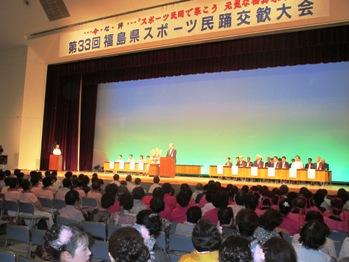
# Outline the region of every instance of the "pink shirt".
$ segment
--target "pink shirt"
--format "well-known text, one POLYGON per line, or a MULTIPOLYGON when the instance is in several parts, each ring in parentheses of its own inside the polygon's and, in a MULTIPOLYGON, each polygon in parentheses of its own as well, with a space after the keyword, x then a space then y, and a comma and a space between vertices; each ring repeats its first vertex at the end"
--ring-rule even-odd
POLYGON ((87 198, 91 198, 96 199, 97 203, 97 206, 100 207, 101 207, 101 200, 102 194, 100 192, 94 191, 89 191, 87 194, 87 198))
POLYGON ((349 232, 348 225, 348 220, 337 221, 337 220, 332 219, 329 217, 324 217, 324 221, 330 229, 331 230, 341 231, 345 232, 349 232))
POLYGON ((298 224, 299 223, 297 223, 287 215, 288 216, 283 217, 283 220, 279 227, 287 231, 291 236, 296 234, 300 232, 300 228, 298 224))
POLYGON ((33 204, 39 202, 38 198, 36 197, 34 193, 30 192, 23 192, 20 197, 19 201, 25 203, 31 203, 33 204))
POLYGON ((213 224, 217 224, 218 222, 218 208, 214 208, 210 210, 205 213, 203 217, 209 221, 213 224))
POLYGON ((69 190, 70 192, 70 189, 65 187, 60 189, 59 189, 56 194, 55 197, 57 199, 65 201, 65 195, 69 190))
POLYGON ((184 207, 177 205, 177 207, 173 209, 172 213, 171 214, 171 218, 170 220, 175 223, 183 223, 185 222, 187 218, 186 213, 189 207, 190 206, 184 207))
POLYGON ((164 198, 165 207, 167 207, 171 209, 174 209, 176 207, 177 203, 176 199, 175 197, 168 194, 166 194, 165 193, 164 198))
POLYGON ((10 201, 19 201, 21 193, 22 192, 16 191, 18 190, 13 190, 9 189, 9 190, 5 192, 4 196, 5 200, 10 201))
POLYGON ((54 195, 52 191, 49 189, 41 189, 41 190, 37 192, 36 196, 39 198, 45 198, 53 200, 54 199, 54 195))

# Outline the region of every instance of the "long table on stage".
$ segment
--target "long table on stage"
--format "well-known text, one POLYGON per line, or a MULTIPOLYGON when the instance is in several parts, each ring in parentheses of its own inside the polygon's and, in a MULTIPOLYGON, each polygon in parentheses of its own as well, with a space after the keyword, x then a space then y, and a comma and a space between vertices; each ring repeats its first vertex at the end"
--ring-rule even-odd
POLYGON ((209 168, 209 176, 212 177, 239 178, 237 179, 249 179, 272 180, 286 180, 290 181, 313 182, 327 183, 331 182, 331 171, 315 170, 309 171, 306 169, 299 169, 293 171, 289 169, 260 168, 255 168, 254 170, 250 167, 235 167, 211 165, 209 168))
MULTIPOLYGON (((159 174, 160 168, 159 164, 150 164, 146 163, 142 164, 136 162, 132 163, 128 162, 124 162, 123 164, 119 162, 114 162, 116 163, 105 161, 103 167, 105 172, 124 173, 147 174, 151 176, 158 176, 159 174)), ((201 168, 203 167, 200 165, 181 165, 177 164, 176 166, 175 173, 181 175, 200 176, 202 173, 201 168)))

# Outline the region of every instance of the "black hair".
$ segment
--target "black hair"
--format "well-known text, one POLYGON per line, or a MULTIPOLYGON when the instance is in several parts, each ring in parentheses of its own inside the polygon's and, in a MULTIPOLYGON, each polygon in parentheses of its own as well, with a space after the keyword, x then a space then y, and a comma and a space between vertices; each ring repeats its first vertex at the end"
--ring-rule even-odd
POLYGON ((235 196, 235 200, 236 204, 241 206, 245 204, 245 196, 246 194, 242 191, 240 189, 240 192, 239 190, 235 196))
POLYGON ((140 185, 141 183, 141 179, 137 177, 137 179, 136 177, 134 181, 136 185, 140 185))
POLYGON ((23 191, 27 191, 30 190, 31 186, 31 184, 29 180, 25 179, 23 181, 22 179, 21 186, 23 190, 23 191))
POLYGON ((259 195, 258 197, 257 193, 250 193, 245 196, 245 207, 254 211, 257 207, 258 205, 259 195))
POLYGON ((193 206, 189 208, 186 213, 187 221, 188 222, 196 224, 201 218, 202 216, 202 212, 200 207, 196 206, 193 206))
POLYGON ((119 198, 120 205, 121 205, 124 210, 128 210, 132 209, 133 205, 133 198, 131 194, 129 193, 126 193, 122 194, 119 198))
POLYGON ((162 188, 158 187, 154 189, 152 194, 154 198, 159 198, 163 199, 164 195, 164 192, 162 188))
POLYGON ((165 206, 164 200, 162 198, 158 197, 153 197, 150 202, 150 207, 153 212, 158 213, 162 212, 164 210, 165 206))
POLYGON ((232 208, 230 207, 227 207, 219 209, 217 216, 218 216, 218 221, 219 219, 220 224, 229 224, 231 223, 233 218, 234 218, 234 214, 232 208))
POLYGON ((249 246, 249 242, 247 239, 237 236, 231 236, 227 238, 226 238, 222 244, 219 250, 219 261, 222 262, 249 262, 253 261, 250 247, 249 246))
POLYGON ((70 179, 66 178, 65 177, 62 181, 63 187, 68 188, 72 187, 71 186, 71 182, 70 179))
POLYGON ((106 186, 104 190, 106 194, 107 193, 115 196, 117 194, 118 190, 118 188, 116 184, 112 183, 107 185, 106 186))
POLYGON ((119 175, 118 174, 114 174, 113 176, 113 180, 116 181, 120 180, 119 179, 119 175))
POLYGON ((65 195, 65 203, 68 205, 75 205, 76 202, 80 200, 80 198, 79 193, 75 190, 72 190, 68 191, 65 195))
POLYGON ((105 208, 106 209, 113 205, 115 201, 115 195, 114 195, 110 193, 106 193, 102 195, 101 200, 101 204, 102 208, 105 208))
POLYGON ((197 222, 197 223, 194 228, 192 234, 192 239, 193 245, 197 251, 201 252, 206 251, 213 251, 218 250, 221 242, 221 236, 216 226, 217 225, 211 224, 208 220, 202 219, 197 222))
POLYGON ((236 217, 236 224, 239 230, 240 234, 246 237, 248 237, 252 236, 254 232, 258 225, 258 217, 255 212, 249 209, 241 209, 238 213, 236 217))
POLYGON ((171 194, 173 191, 172 185, 169 183, 164 183, 162 186, 162 187, 164 194, 171 194))
POLYGON ((307 222, 312 220, 316 220, 322 223, 324 223, 324 219, 322 214, 320 212, 316 211, 309 211, 306 213, 305 220, 307 222))
POLYGON ((132 195, 134 199, 136 199, 140 200, 145 196, 145 192, 143 188, 141 187, 135 187, 132 192, 132 195))
POLYGON ((125 179, 127 182, 132 182, 132 176, 131 175, 127 175, 125 179))
POLYGON ((317 250, 325 243, 326 239, 330 232, 328 227, 327 225, 316 220, 311 220, 305 224, 301 230, 300 235, 299 241, 304 247, 317 250))
POLYGON ((131 227, 124 227, 115 231, 110 238, 108 244, 108 250, 111 255, 116 261, 121 262, 147 262, 150 257, 149 251, 147 247, 145 246, 143 238, 137 230, 131 227))
POLYGON ((153 182, 157 184, 161 181, 160 180, 159 176, 154 176, 153 181, 153 182))
POLYGON ((277 237, 273 237, 266 241, 263 245, 263 251, 265 258, 265 262, 297 262, 297 256, 295 251, 292 245, 285 240, 281 238, 277 237))
POLYGON ((182 207, 187 207, 190 201, 191 197, 190 193, 186 191, 181 191, 177 194, 176 199, 178 204, 182 207))
POLYGON ((13 189, 17 187, 18 185, 18 179, 15 177, 9 177, 8 182, 9 188, 13 189))
POLYGON ((291 211, 292 207, 292 206, 288 199, 284 199, 280 201, 278 207, 279 205, 279 210, 281 214, 285 216, 291 211))
POLYGON ((276 210, 272 209, 268 209, 264 214, 260 216, 259 220, 260 226, 269 231, 272 231, 282 223, 282 217, 280 212, 276 210))
POLYGON ((229 202, 229 198, 227 190, 223 188, 222 188, 219 190, 213 195, 212 200, 212 204, 217 208, 223 208, 227 207, 229 202))
POLYGON ((45 177, 44 177, 42 181, 44 189, 45 188, 46 188, 52 185, 52 182, 51 177, 47 176, 45 177))
POLYGON ((146 209, 141 211, 137 214, 136 221, 136 223, 140 225, 144 225, 149 231, 149 234, 155 237, 157 237, 159 234, 161 230, 161 220, 157 213, 152 213, 152 211, 148 209, 146 209))

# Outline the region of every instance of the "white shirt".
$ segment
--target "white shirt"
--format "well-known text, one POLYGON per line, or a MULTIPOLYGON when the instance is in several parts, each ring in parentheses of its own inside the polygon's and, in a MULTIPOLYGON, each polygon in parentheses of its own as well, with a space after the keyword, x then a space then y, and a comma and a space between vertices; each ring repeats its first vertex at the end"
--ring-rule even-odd
POLYGON ((61 155, 62 154, 60 149, 59 148, 55 148, 53 151, 53 155, 61 155))
POLYGON ((303 169, 304 167, 302 162, 300 161, 296 161, 292 163, 291 168, 296 169, 303 169))

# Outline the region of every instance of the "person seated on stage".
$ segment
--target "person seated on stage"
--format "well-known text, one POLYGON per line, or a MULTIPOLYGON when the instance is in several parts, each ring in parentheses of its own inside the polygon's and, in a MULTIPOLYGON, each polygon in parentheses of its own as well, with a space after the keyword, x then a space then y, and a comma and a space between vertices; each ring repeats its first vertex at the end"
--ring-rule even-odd
POLYGON ((82 211, 80 207, 80 198, 79 194, 76 190, 72 189, 73 190, 68 191, 65 196, 65 200, 66 206, 59 210, 59 216, 72 220, 76 221, 80 223, 80 222, 85 220, 85 218, 82 211))
POLYGON ((71 187, 71 183, 70 179, 64 178, 62 182, 63 186, 62 188, 58 189, 57 193, 55 195, 55 199, 57 199, 65 201, 65 194, 69 191, 71 187))
POLYGON ((193 229, 198 221, 202 218, 202 213, 201 208, 200 208, 196 206, 193 206, 189 208, 186 213, 186 221, 182 223, 178 223, 176 226, 175 230, 175 234, 178 235, 189 237, 191 237, 193 229))
POLYGON ((191 194, 187 191, 182 191, 182 190, 177 194, 176 199, 177 205, 172 211, 170 220, 174 223, 184 223, 186 220, 186 213, 190 206, 189 204, 191 199, 191 194))
POLYGON ((61 148, 60 150, 60 145, 58 144, 56 144, 53 150, 52 154, 57 156, 62 155, 61 148))
POLYGON ((96 199, 98 208, 101 208, 101 200, 102 196, 101 189, 101 185, 99 180, 96 180, 92 182, 91 190, 88 192, 86 197, 96 199))
POLYGON ((131 175, 127 175, 125 179, 126 182, 126 186, 129 192, 132 192, 135 187, 134 183, 132 183, 132 177, 131 175))
POLYGON ((30 191, 31 187, 31 184, 29 180, 25 179, 23 179, 21 185, 23 191, 20 196, 19 202, 27 203, 31 203, 34 207, 34 216, 47 218, 47 225, 50 229, 53 224, 53 218, 52 213, 46 212, 45 210, 36 196, 30 191))
POLYGON ((246 167, 246 163, 247 165, 246 161, 245 161, 243 156, 241 154, 239 157, 238 155, 238 160, 236 164, 236 166, 241 167, 246 167))
POLYGON ((265 168, 272 167, 273 166, 273 162, 271 157, 268 156, 266 161, 264 165, 265 168))
POLYGON ((133 225, 136 221, 136 214, 132 213, 131 211, 133 207, 133 198, 131 194, 127 192, 127 193, 122 194, 119 198, 119 202, 121 207, 120 211, 113 214, 113 217, 114 223, 123 226, 133 226, 133 225))
POLYGON ((289 168, 289 164, 286 160, 286 157, 284 156, 282 156, 281 161, 281 168, 284 169, 288 169, 289 168))
POLYGON ((252 167, 253 165, 252 161, 251 163, 251 159, 252 158, 248 157, 247 156, 246 167, 252 167))
POLYGON ((324 170, 329 171, 330 169, 329 170, 329 165, 326 161, 325 159, 322 159, 323 164, 324 168, 324 170))
POLYGON ((111 262, 121 261, 128 262, 145 262, 150 261, 150 255, 149 251, 144 242, 144 239, 139 231, 132 227, 124 227, 116 230, 111 236, 108 242, 108 246, 109 256, 111 262))
POLYGON ((150 164, 151 163, 151 159, 150 155, 147 155, 144 161, 144 164, 150 164))
POLYGON ((291 168, 298 169, 302 169, 304 168, 303 161, 302 163, 301 159, 299 155, 296 155, 294 159, 294 161, 291 165, 291 168))
POLYGON ((144 163, 144 156, 143 155, 139 155, 138 163, 144 163))
POLYGON ((119 187, 120 185, 120 181, 119 180, 120 178, 118 174, 114 174, 113 176, 113 180, 112 183, 113 183, 119 187))
POLYGON ((124 162, 123 157, 123 156, 124 155, 120 154, 115 162, 124 162))
POLYGON ((152 194, 155 188, 161 187, 162 186, 158 183, 160 183, 160 179, 159 176, 154 176, 153 181, 153 183, 150 187, 148 191, 148 193, 152 194))
POLYGON ((44 198, 53 200, 54 199, 54 195, 51 185, 52 187, 52 181, 50 177, 48 176, 46 177, 44 177, 42 181, 43 185, 40 191, 37 192, 36 196, 39 198, 44 198))
POLYGON ((220 226, 222 230, 222 238, 223 240, 231 236, 236 236, 238 235, 238 231, 235 229, 234 220, 234 216, 233 211, 231 207, 227 207, 219 209, 218 214, 218 226, 220 226))
POLYGON ((326 237, 330 234, 329 229, 327 225, 316 220, 311 220, 304 225, 301 230, 300 235, 299 242, 293 245, 295 249, 297 255, 298 261, 302 262, 303 261, 317 261, 325 262, 336 261, 328 255, 321 251, 321 247, 326 243, 326 237))
POLYGON ((316 161, 314 165, 314 168, 317 170, 324 170, 324 168, 322 160, 320 156, 319 155, 316 159, 316 161))
POLYGON ((146 209, 147 207, 143 204, 142 200, 145 195, 145 191, 144 190, 141 186, 138 186, 133 189, 132 194, 134 200, 133 201, 133 206, 131 210, 132 213, 136 215, 141 211, 146 209))
POLYGON ((231 158, 229 157, 227 157, 227 159, 224 165, 229 167, 233 167, 232 166, 231 158))
POLYGON ((217 228, 217 226, 204 219, 200 219, 195 226, 192 233, 192 242, 195 250, 188 254, 182 255, 179 260, 179 262, 205 261, 218 261, 218 250, 220 246, 221 242, 221 235, 217 228))
POLYGON ((253 164, 254 167, 263 168, 264 164, 262 160, 262 156, 259 154, 257 154, 256 157, 256 159, 253 164))
POLYGON ((349 232, 348 223, 349 219, 349 215, 348 212, 342 210, 344 205, 343 200, 337 197, 331 199, 331 209, 330 211, 326 211, 324 215, 324 220, 325 222, 331 230, 346 232, 349 232))
POLYGON ((130 162, 135 162, 135 160, 133 156, 133 154, 129 154, 129 156, 127 162, 132 163, 130 162))
POLYGON ((80 229, 76 227, 72 226, 63 225, 61 226, 55 226, 49 231, 47 231, 44 237, 45 242, 44 245, 45 253, 48 257, 44 260, 53 261, 73 261, 86 262, 90 261, 91 252, 89 248, 89 238, 87 234, 80 229))
POLYGON ((277 169, 280 169, 281 167, 281 162, 279 160, 278 156, 274 156, 273 161, 273 166, 271 166, 277 169))
POLYGON ((308 161, 305 166, 305 169, 313 169, 314 168, 314 164, 312 162, 312 158, 308 158, 308 161))

